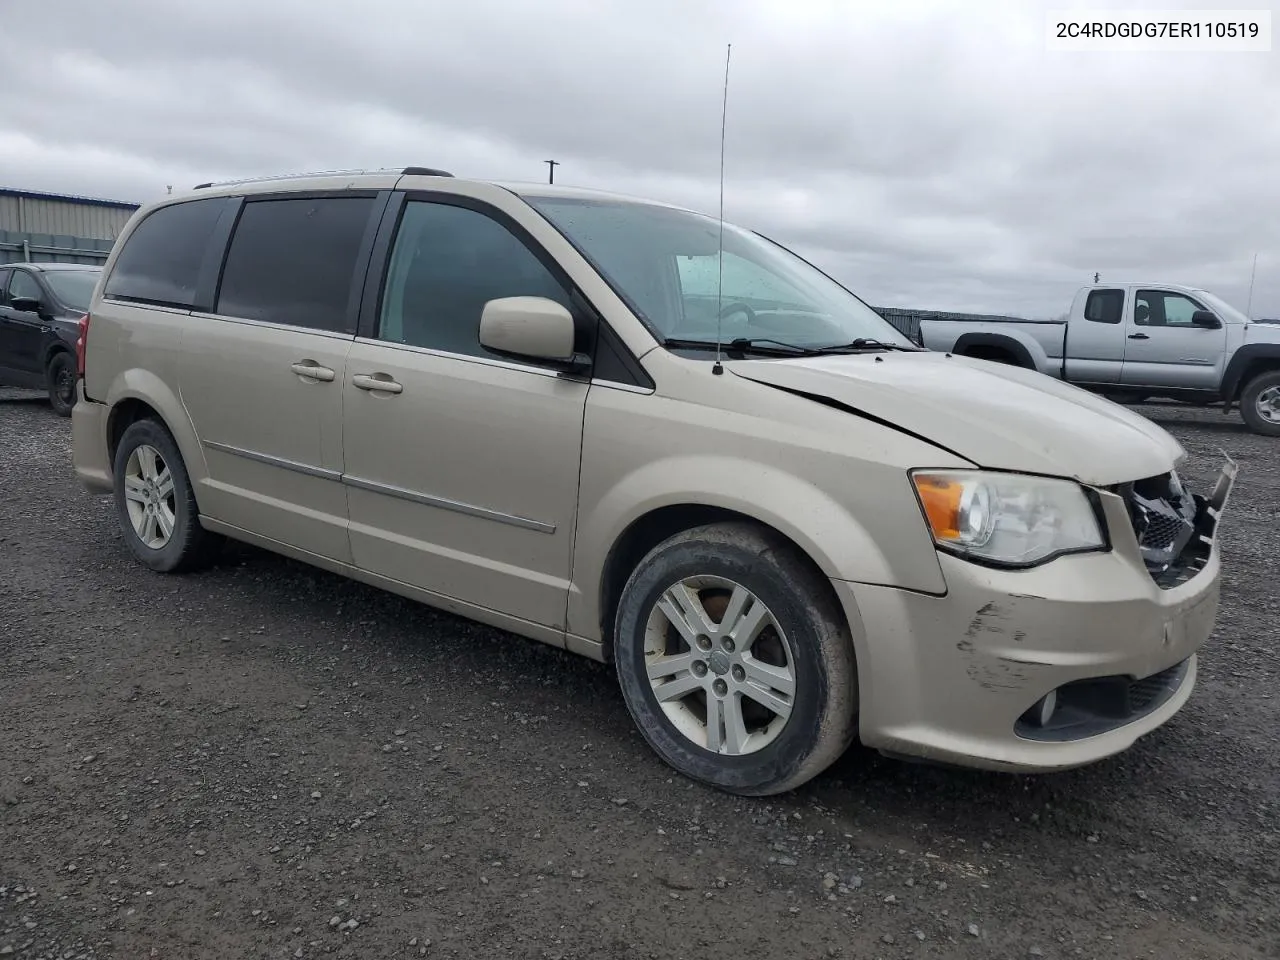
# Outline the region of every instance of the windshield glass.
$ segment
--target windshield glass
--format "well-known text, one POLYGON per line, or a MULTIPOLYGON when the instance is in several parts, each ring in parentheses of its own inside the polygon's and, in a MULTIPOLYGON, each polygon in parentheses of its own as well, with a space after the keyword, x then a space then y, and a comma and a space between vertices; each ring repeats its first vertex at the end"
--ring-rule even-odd
POLYGON ((1239 323, 1245 323, 1249 321, 1245 314, 1216 295, 1207 291, 1202 290, 1197 293, 1212 307, 1218 312, 1230 318, 1239 323))
POLYGON ((44 279, 55 295, 62 303, 74 310, 87 311, 89 306, 93 291, 101 272, 95 269, 58 271, 48 270, 43 273, 44 279))
POLYGON ((795 255, 769 240, 730 224, 724 224, 723 257, 719 254, 719 223, 715 219, 690 212, 636 202, 552 197, 527 197, 527 201, 563 233, 661 340, 716 341, 718 302, 723 342, 744 338, 809 348, 835 347, 862 338, 910 347, 912 342, 857 297, 795 255))

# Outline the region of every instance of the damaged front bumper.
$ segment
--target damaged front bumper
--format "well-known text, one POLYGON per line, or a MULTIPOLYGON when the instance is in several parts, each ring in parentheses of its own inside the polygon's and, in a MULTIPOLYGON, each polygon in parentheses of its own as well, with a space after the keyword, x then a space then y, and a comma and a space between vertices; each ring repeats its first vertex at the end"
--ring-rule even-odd
POLYGON ((1150 504, 1158 484, 1098 491, 1113 545, 1109 552, 1065 556, 1030 570, 998 570, 939 554, 948 590, 941 598, 888 587, 836 581, 836 588, 854 625, 860 676, 859 732, 864 744, 891 754, 992 769, 1031 772, 1071 768, 1120 752, 1173 716, 1189 698, 1197 675, 1196 653, 1213 631, 1219 600, 1218 522, 1236 479, 1236 465, 1229 460, 1209 497, 1185 493, 1174 478, 1180 518, 1191 525, 1172 536, 1180 547, 1156 553, 1135 508, 1135 494, 1150 504))

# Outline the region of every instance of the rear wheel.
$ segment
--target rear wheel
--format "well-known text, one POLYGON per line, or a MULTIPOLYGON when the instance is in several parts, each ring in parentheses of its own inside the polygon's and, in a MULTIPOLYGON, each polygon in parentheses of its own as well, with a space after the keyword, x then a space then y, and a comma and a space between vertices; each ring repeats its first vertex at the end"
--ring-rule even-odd
POLYGON ((1257 375, 1245 385, 1240 398, 1240 409, 1243 420, 1253 432, 1269 436, 1280 437, 1280 370, 1270 370, 1257 375))
POLYGON ((77 380, 75 359, 68 351, 60 350, 53 355, 46 369, 46 380, 51 406, 59 416, 70 417, 76 401, 76 384, 77 380))
POLYGON ((784 792, 807 781, 831 764, 854 739, 857 683, 852 641, 842 612, 826 580, 805 556, 781 536, 746 522, 705 526, 675 535, 648 553, 629 579, 620 604, 615 631, 616 667, 627 707, 648 743, 668 764, 689 777, 741 795, 763 795, 784 792))
POLYGON ((206 566, 215 559, 225 539, 201 527, 193 489, 176 443, 163 425, 151 418, 135 422, 125 430, 114 457, 114 496, 119 520, 125 539, 134 555, 150 568, 159 572, 183 572, 206 566))

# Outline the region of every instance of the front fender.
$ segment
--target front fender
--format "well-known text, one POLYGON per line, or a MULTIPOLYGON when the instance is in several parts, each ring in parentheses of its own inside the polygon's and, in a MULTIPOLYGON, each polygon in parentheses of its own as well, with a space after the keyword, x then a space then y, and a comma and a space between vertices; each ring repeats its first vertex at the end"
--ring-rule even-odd
POLYGON ((49 364, 57 352, 68 352, 74 356, 75 348, 74 340, 70 343, 56 330, 48 330, 43 338, 41 345, 41 368, 47 370, 49 364))
POLYGON ((1248 378, 1252 376, 1257 368, 1271 369, 1280 368, 1280 342, 1269 342, 1243 343, 1232 356, 1224 373, 1221 389, 1221 397, 1229 403, 1237 402, 1248 378))
POLYGON ((641 518, 665 507, 694 506, 717 508, 738 513, 774 528, 797 544, 829 578, 906 586, 926 592, 942 593, 946 590, 937 556, 914 501, 885 505, 888 510, 898 509, 903 516, 894 558, 888 557, 862 523, 845 507, 816 487, 779 467, 729 456, 685 454, 654 460, 623 476, 592 505, 584 504, 578 527, 569 615, 569 631, 589 639, 600 640, 600 595, 598 580, 614 545, 641 518), (785 511, 765 505, 785 505, 785 511))

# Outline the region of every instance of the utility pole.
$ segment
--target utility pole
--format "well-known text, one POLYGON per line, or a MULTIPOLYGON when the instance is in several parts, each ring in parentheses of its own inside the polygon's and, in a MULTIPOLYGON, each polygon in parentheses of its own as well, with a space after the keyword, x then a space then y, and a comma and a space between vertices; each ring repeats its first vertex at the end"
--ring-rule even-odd
POLYGON ((1246 310, 1246 316, 1252 320, 1252 313, 1251 308, 1254 289, 1254 283, 1256 276, 1256 267, 1258 258, 1258 254, 1256 251, 1253 260, 1247 307, 1246 310))
POLYGON ((554 184, 554 168, 560 164, 560 161, 550 160, 543 161, 549 166, 549 175, 548 184, 554 184))

